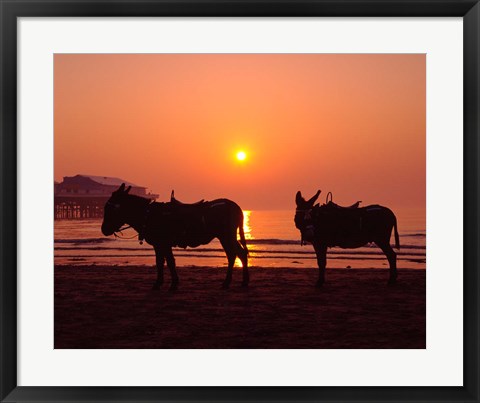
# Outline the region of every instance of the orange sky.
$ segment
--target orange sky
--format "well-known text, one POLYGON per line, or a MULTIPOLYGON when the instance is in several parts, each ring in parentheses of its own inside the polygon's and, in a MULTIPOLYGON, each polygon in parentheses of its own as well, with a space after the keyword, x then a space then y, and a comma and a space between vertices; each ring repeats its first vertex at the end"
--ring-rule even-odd
POLYGON ((336 202, 345 204, 360 200, 394 207, 424 207, 426 180, 426 98, 425 55, 227 55, 55 55, 54 67, 55 125, 55 180, 78 173, 120 177, 148 188, 160 194, 160 200, 167 200, 172 188, 181 201, 226 197, 237 201, 243 209, 293 208, 295 192, 299 190, 308 195, 321 188, 322 203, 327 192, 332 191, 336 202), (242 148, 248 155, 243 164, 235 160, 235 153, 242 148))

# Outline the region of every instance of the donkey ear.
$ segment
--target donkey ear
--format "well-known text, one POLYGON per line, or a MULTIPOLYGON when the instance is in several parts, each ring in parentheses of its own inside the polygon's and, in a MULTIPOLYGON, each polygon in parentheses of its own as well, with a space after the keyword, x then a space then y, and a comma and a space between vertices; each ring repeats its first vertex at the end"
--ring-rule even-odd
POLYGON ((122 183, 122 184, 117 191, 119 192, 123 192, 125 188, 125 183, 122 183))
POLYGON ((171 193, 171 200, 172 202, 175 198, 174 197, 174 190, 172 190, 171 193))
POLYGON ((131 186, 130 186, 126 189, 125 193, 127 193, 131 190, 131 186))
POLYGON ((308 199, 308 203, 313 205, 314 203, 317 199, 321 192, 321 190, 318 190, 316 194, 309 200, 308 199))
POLYGON ((298 191, 296 194, 296 203, 297 205, 303 203, 301 202, 305 202, 305 201, 301 194, 301 191, 298 191))

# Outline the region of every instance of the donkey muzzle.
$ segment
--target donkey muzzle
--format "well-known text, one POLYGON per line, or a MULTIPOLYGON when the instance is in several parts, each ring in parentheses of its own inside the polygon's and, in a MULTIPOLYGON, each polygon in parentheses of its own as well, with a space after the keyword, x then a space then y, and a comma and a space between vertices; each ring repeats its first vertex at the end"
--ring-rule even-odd
POLYGON ((109 236, 114 234, 115 230, 109 227, 103 223, 101 227, 102 234, 105 236, 109 236))

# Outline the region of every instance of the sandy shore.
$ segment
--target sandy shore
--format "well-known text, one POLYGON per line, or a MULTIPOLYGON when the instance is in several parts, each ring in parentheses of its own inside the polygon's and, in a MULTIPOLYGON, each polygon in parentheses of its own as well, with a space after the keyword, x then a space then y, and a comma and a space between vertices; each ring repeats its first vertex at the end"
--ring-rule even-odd
POLYGON ((388 271, 383 269, 327 269, 327 282, 321 290, 314 287, 318 271, 307 269, 251 269, 251 284, 248 290, 240 287, 241 271, 236 269, 230 290, 221 290, 220 285, 226 270, 203 267, 179 267, 180 287, 176 292, 168 292, 169 275, 166 271, 166 283, 161 290, 151 290, 156 275, 153 267, 55 266, 54 332, 56 348, 328 348, 332 349, 361 348, 425 348, 426 324, 426 274, 424 270, 399 270, 398 284, 392 287, 387 287, 388 271))

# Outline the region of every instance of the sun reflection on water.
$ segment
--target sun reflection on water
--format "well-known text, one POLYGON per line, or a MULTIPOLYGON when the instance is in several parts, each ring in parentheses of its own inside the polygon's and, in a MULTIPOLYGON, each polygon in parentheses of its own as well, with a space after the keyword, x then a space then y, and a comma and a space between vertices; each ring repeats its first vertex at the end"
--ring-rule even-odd
MULTIPOLYGON (((245 238, 247 242, 247 248, 248 246, 248 240, 252 240, 255 239, 252 233, 252 230, 250 222, 250 217, 252 212, 248 210, 244 210, 243 212, 244 218, 243 227, 245 238)), ((242 266, 241 260, 237 258, 234 265, 235 268, 241 268, 242 266)), ((249 249, 249 257, 251 258, 254 254, 250 248, 249 249)))
POLYGON ((250 221, 251 211, 245 210, 244 212, 243 210, 244 218, 244 225, 243 223, 244 232, 246 240, 253 239, 255 239, 254 238, 251 232, 251 228, 250 221))

